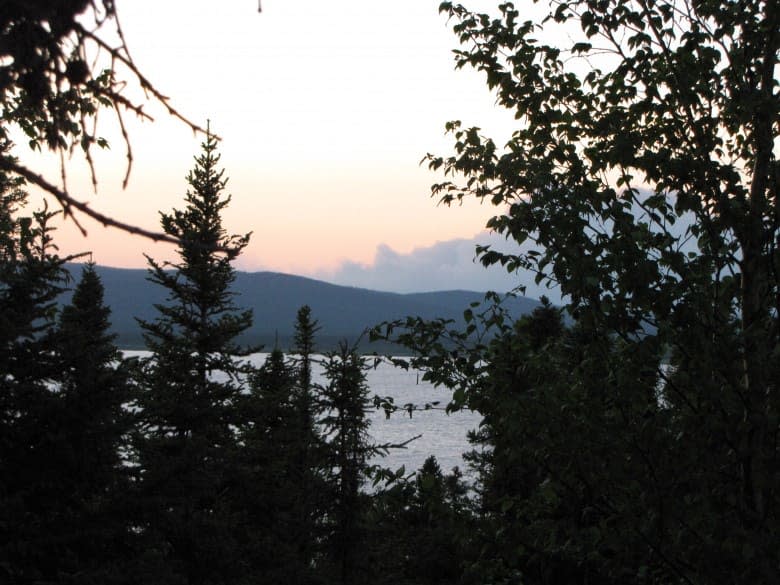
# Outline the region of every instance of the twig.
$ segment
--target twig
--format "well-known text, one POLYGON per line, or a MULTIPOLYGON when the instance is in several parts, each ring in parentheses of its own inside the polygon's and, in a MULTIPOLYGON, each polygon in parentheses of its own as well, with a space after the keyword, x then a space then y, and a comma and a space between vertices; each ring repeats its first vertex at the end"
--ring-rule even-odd
POLYGON ((379 445, 372 445, 371 448, 372 451, 388 451, 391 449, 405 449, 407 445, 423 436, 422 434, 419 434, 407 440, 400 443, 387 443, 379 445))

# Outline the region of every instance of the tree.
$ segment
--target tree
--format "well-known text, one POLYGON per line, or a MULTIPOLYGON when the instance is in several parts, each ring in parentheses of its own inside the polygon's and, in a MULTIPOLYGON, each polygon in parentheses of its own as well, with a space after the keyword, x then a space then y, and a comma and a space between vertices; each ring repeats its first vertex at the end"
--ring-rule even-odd
POLYGON ((323 563, 323 541, 328 521, 324 518, 332 503, 326 479, 330 476, 328 450, 317 424, 317 418, 320 413, 316 388, 312 381, 312 365, 315 342, 314 336, 319 327, 307 305, 298 311, 295 327, 294 357, 288 358, 277 346, 269 353, 263 365, 249 376, 249 393, 242 408, 247 414, 246 426, 242 431, 242 510, 246 517, 245 553, 253 579, 271 583, 287 581, 298 583, 325 582, 323 563))
MULTIPOLYGON (((63 154, 80 149, 90 167, 95 189, 97 183, 91 155, 93 147, 108 148, 108 142, 96 133, 98 113, 102 108, 112 110, 125 137, 122 113, 127 112, 151 120, 141 104, 127 97, 126 86, 135 85, 165 107, 169 113, 199 132, 203 130, 179 114, 169 101, 137 68, 125 43, 113 0, 72 0, 64 2, 4 2, 0 15, 0 55, 3 65, 0 81, 0 139, 7 140, 14 128, 23 132, 33 149, 45 148, 63 154), (104 31, 113 25, 118 44, 111 43, 104 31), (103 63, 106 57, 109 65, 102 70, 92 63, 103 63)), ((71 195, 64 184, 61 189, 44 177, 21 164, 12 156, 0 156, 0 169, 18 175, 52 195, 62 206, 67 217, 80 212, 106 225, 157 239, 169 239, 167 235, 148 231, 101 214, 71 195)), ((126 184, 132 161, 130 142, 125 138, 127 164, 126 184)), ((64 161, 60 173, 65 176, 64 161)))
POLYGON ((222 194, 226 181, 219 169, 216 138, 209 133, 187 181, 186 209, 160 215, 164 232, 179 241, 179 263, 162 265, 149 258, 150 280, 169 290, 168 304, 156 306, 160 314, 154 322, 141 322, 152 357, 143 364, 137 380, 141 390, 138 402, 142 424, 137 448, 141 482, 141 499, 145 509, 144 526, 162 556, 162 566, 187 583, 232 583, 242 569, 231 525, 236 521, 231 501, 237 470, 237 429, 241 428, 246 417, 241 411, 241 382, 246 370, 236 359, 248 352, 237 345, 236 338, 251 325, 251 312, 237 310, 230 288, 235 276, 231 263, 248 243, 249 236, 226 235, 220 215, 231 198, 222 194))
POLYGON ((241 436, 242 448, 241 506, 245 519, 244 549, 241 554, 246 560, 250 574, 264 583, 276 583, 284 581, 301 582, 301 573, 308 565, 296 563, 297 543, 294 538, 297 532, 293 528, 299 491, 290 471, 293 464, 290 446, 296 442, 297 414, 292 408, 291 400, 297 372, 286 361, 283 353, 277 346, 267 357, 264 364, 250 376, 250 394, 244 402, 244 409, 247 413, 247 422, 241 436))
MULTIPOLYGON (((65 284, 64 260, 58 256, 52 242, 50 222, 53 214, 45 208, 30 215, 20 214, 28 195, 22 190, 23 182, 0 170, 0 373, 0 510, 0 575, 10 582, 26 583, 57 578, 60 562, 61 543, 49 531, 63 511, 59 488, 48 473, 57 465, 58 434, 57 419, 61 404, 55 388, 58 377, 58 362, 53 333, 56 314, 56 299, 65 284)), ((3 146, 3 155, 7 155, 7 146, 3 146)))
POLYGON ((310 393, 312 388, 312 374, 311 363, 315 348, 315 336, 319 329, 317 321, 312 319, 311 314, 311 309, 308 305, 304 305, 299 309, 296 317, 296 321, 294 337, 294 352, 297 356, 298 384, 300 390, 303 395, 310 393))
POLYGON ((371 583, 431 584, 458 583, 464 572, 465 544, 471 537, 472 527, 466 486, 457 467, 448 476, 443 474, 435 457, 429 456, 410 482, 407 478, 400 478, 389 488, 373 494, 367 522, 368 544, 373 573, 371 583))
POLYGON ((14 368, 34 368, 42 378, 51 373, 43 366, 46 361, 36 364, 38 354, 46 355, 42 348, 52 340, 47 334, 51 329, 56 315, 56 299, 64 287, 67 278, 62 265, 67 261, 58 256, 52 239, 50 221, 56 214, 49 211, 47 207, 26 216, 19 214, 27 201, 27 192, 21 189, 25 182, 0 172, 0 241, 1 249, 0 300, 2 304, 2 328, 4 355, 4 371, 13 376, 18 373, 14 368), (33 359, 25 359, 13 352, 20 352, 33 359))
POLYGON ((296 438, 291 454, 291 467, 294 481, 298 487, 298 500, 295 508, 294 539, 298 547, 298 557, 302 566, 316 566, 317 557, 321 555, 322 526, 321 511, 325 506, 326 487, 324 481, 327 474, 325 459, 326 449, 317 422, 320 412, 317 403, 316 389, 312 381, 312 367, 316 345, 315 337, 320 328, 317 321, 312 318, 310 306, 304 305, 297 312, 295 328, 293 352, 295 356, 293 363, 297 379, 293 387, 291 399, 293 408, 297 415, 296 438))
POLYGON ((462 574, 464 556, 463 546, 469 525, 464 493, 466 489, 457 467, 451 474, 444 476, 434 455, 429 456, 417 473, 415 479, 416 496, 408 513, 411 521, 411 530, 409 534, 411 553, 406 570, 419 583, 441 584, 456 582, 462 574))
POLYGON ((251 578, 264 583, 294 582, 311 583, 322 581, 319 541, 323 514, 324 465, 322 461, 321 439, 314 425, 309 401, 303 401, 300 386, 300 364, 288 362, 280 348, 274 348, 261 368, 250 376, 250 393, 244 407, 248 414, 248 423, 242 435, 244 470, 242 480, 242 508, 246 516, 247 529, 245 557, 248 561, 251 578))
POLYGON ((495 337, 484 354, 488 367, 484 370, 478 393, 473 391, 470 406, 485 415, 481 426, 469 434, 469 441, 478 448, 466 455, 479 477, 479 555, 474 559, 465 582, 479 582, 487 575, 499 581, 536 583, 583 582, 612 582, 613 576, 603 568, 610 543, 630 550, 619 512, 613 510, 600 514, 603 500, 614 505, 613 486, 629 492, 623 482, 627 476, 619 453, 624 446, 605 457, 604 444, 616 430, 626 431, 613 421, 616 405, 629 394, 627 403, 633 404, 631 393, 644 387, 615 387, 610 383, 608 363, 585 360, 577 352, 576 334, 564 329, 559 311, 546 302, 495 337), (610 529, 609 538, 600 539, 599 529, 608 518, 610 529))
POLYGON ((464 47, 455 52, 457 65, 483 71, 500 104, 514 112, 519 126, 503 150, 476 129, 453 122, 447 125, 456 142, 453 156, 429 156, 429 165, 448 176, 432 190, 446 204, 470 197, 488 200, 501 210, 487 225, 520 247, 513 253, 478 247, 482 263, 535 274, 536 281, 559 287, 574 330, 540 356, 533 348, 531 331, 514 331, 501 318, 478 322, 496 331, 497 344, 483 343, 455 354, 431 339, 447 335, 465 343, 467 338, 436 325, 413 328, 404 339, 425 352, 432 379, 458 386, 458 398, 507 423, 494 426, 493 446, 520 433, 526 443, 509 440, 502 456, 521 465, 528 475, 507 493, 505 517, 517 531, 504 544, 526 552, 513 567, 495 565, 497 578, 552 582, 587 580, 700 583, 777 581, 778 437, 780 218, 777 196, 778 168, 774 148, 780 129, 777 71, 780 43, 780 13, 772 2, 728 3, 575 0, 555 3, 543 17, 525 21, 512 3, 502 3, 494 14, 478 14, 450 2, 441 3, 464 47), (514 395, 500 412, 486 399, 497 394, 514 395))
POLYGON ((336 581, 344 585, 365 581, 365 566, 361 565, 361 553, 363 526, 366 507, 366 496, 361 491, 361 487, 368 477, 368 460, 373 451, 368 438, 369 421, 366 416, 370 405, 365 377, 366 364, 354 349, 342 342, 338 350, 328 354, 323 364, 326 383, 320 390, 320 408, 324 415, 320 422, 327 445, 326 464, 328 468, 328 494, 332 501, 326 512, 330 526, 329 545, 336 581))
POLYGON ((51 447, 46 472, 56 479, 58 509, 46 532, 59 541, 60 550, 57 556, 59 579, 66 583, 73 579, 106 582, 125 582, 124 570, 132 540, 124 500, 129 484, 128 468, 123 453, 127 448, 126 441, 131 429, 132 418, 124 406, 132 399, 121 354, 113 342, 115 336, 110 333, 110 309, 103 304, 103 286, 93 264, 88 262, 84 267, 70 303, 62 308, 54 338, 58 361, 57 390, 58 412, 47 424, 54 430, 56 440, 51 447))

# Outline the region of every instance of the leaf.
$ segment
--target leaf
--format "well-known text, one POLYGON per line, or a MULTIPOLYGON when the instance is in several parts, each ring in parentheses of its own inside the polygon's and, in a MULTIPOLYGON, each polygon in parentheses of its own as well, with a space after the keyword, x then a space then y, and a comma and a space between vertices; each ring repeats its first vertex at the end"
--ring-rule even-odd
POLYGON ((591 43, 583 42, 576 42, 572 47, 572 53, 584 53, 589 52, 592 48, 591 43))

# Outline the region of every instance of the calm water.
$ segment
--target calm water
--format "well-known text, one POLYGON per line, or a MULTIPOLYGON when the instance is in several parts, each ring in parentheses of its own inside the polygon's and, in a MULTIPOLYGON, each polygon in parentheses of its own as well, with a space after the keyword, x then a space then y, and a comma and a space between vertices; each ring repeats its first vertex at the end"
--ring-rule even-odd
MULTIPOLYGON (((478 414, 466 411, 447 414, 442 410, 415 411, 411 419, 407 413, 397 412, 387 419, 383 410, 371 412, 370 434, 377 444, 389 443, 398 444, 418 435, 422 435, 402 449, 395 449, 382 459, 382 464, 393 469, 404 465, 407 472, 417 470, 431 453, 436 456, 442 469, 447 472, 456 465, 463 469, 462 453, 470 448, 465 435, 470 430, 477 427, 481 419, 478 414)), ((421 405, 439 400, 438 408, 444 409, 450 397, 448 391, 434 388, 431 384, 421 381, 422 375, 414 370, 407 371, 385 363, 380 363, 366 372, 371 395, 392 396, 397 407, 409 403, 421 405)), ((267 354, 260 353, 251 355, 250 361, 256 365, 262 365, 267 354)), ((314 365, 314 382, 324 383, 321 367, 314 365)), ((149 352, 135 351, 125 351, 125 356, 148 356, 149 352)))

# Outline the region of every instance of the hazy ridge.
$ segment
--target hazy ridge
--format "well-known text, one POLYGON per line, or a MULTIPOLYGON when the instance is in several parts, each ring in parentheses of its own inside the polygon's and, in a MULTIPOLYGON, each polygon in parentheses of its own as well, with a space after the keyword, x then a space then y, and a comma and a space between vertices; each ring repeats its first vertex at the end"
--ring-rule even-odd
MULTIPOLYGON (((411 315, 430 319, 439 317, 459 319, 471 302, 482 301, 484 292, 457 290, 400 294, 336 285, 309 278, 281 273, 264 272, 237 272, 233 289, 236 295, 235 302, 239 308, 254 310, 254 325, 241 341, 251 344, 273 345, 277 338, 281 347, 286 347, 291 339, 296 312, 303 305, 309 305, 322 328, 318 337, 320 347, 325 350, 341 339, 355 341, 366 328, 387 320, 402 318, 411 315)), ((105 301, 112 311, 111 321, 121 348, 143 348, 143 339, 136 319, 151 320, 157 315, 153 305, 165 302, 166 290, 146 280, 149 273, 144 269, 127 269, 97 266, 97 270, 105 288, 105 301)), ((507 307, 512 315, 517 316, 528 312, 538 305, 538 301, 525 297, 507 300, 507 307)), ((79 279, 81 269, 79 265, 67 265, 75 282, 79 279)), ((68 302, 70 294, 66 292, 61 302, 68 302)))

